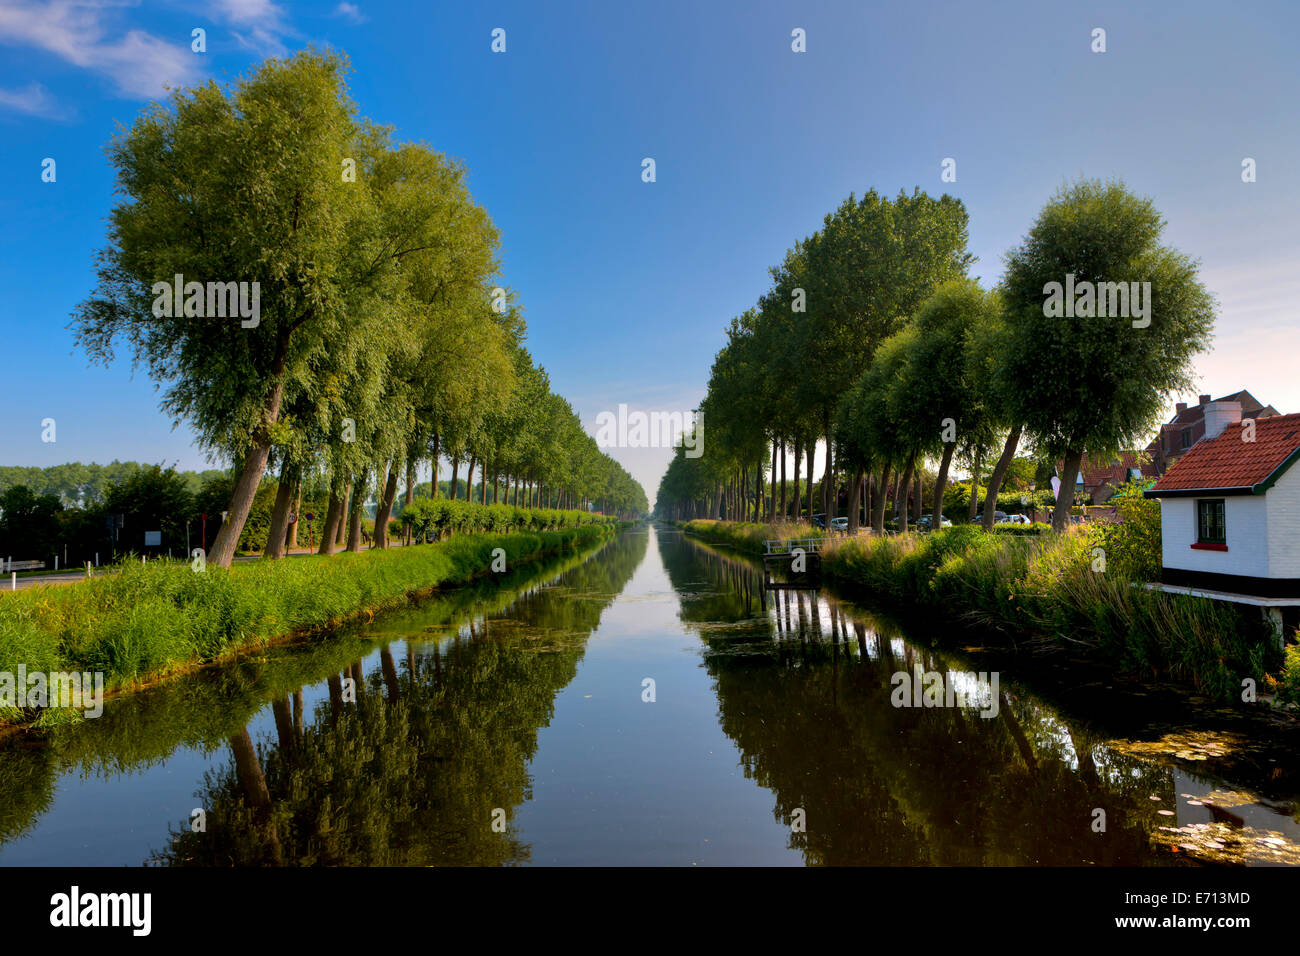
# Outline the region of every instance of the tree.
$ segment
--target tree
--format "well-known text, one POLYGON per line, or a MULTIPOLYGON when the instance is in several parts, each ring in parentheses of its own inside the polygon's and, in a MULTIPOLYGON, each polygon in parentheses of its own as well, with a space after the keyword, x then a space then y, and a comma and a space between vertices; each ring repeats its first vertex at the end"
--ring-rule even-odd
POLYGON ((56 495, 37 495, 25 486, 19 485, 0 493, 0 557, 17 557, 21 560, 47 558, 54 555, 59 545, 59 516, 64 508, 56 495))
MULTIPOLYGON (((903 191, 892 201, 870 189, 859 201, 852 194, 804 244, 802 277, 808 311, 797 341, 800 372, 796 394, 802 406, 816 414, 819 435, 827 439, 827 479, 835 472, 830 442, 831 420, 841 397, 867 367, 880 343, 902 326, 939 283, 965 276, 973 257, 966 251, 968 215, 962 201, 947 195, 935 199, 916 188, 910 196, 903 191)), ((832 481, 823 481, 822 506, 830 517, 833 510, 832 481)))
MULTIPOLYGON (((1197 264, 1187 256, 1159 243, 1165 223, 1150 200, 1133 195, 1122 183, 1085 180, 1059 190, 1040 213, 1023 244, 1009 252, 1003 286, 1008 308, 997 370, 1002 392, 1010 398, 1009 412, 1041 451, 1064 460, 1064 475, 1073 479, 1086 452, 1109 460, 1124 448, 1141 441, 1158 424, 1170 394, 1190 389, 1192 356, 1208 348, 1217 303, 1197 278, 1197 264), (1145 303, 1148 314, 1134 318, 1096 315, 1095 303, 1079 302, 1073 318, 1049 318, 1044 314, 1051 284, 1084 283, 1139 283, 1135 291, 1149 290, 1145 303)), ((1053 529, 1063 530, 1069 515, 1068 501, 1054 510, 1053 529)), ((1130 313, 1136 314, 1134 296, 1129 296, 1130 313)))
POLYGON ((162 408, 196 428, 201 446, 242 461, 223 526, 208 560, 228 566, 271 452, 287 383, 311 383, 313 364, 325 356, 351 353, 351 340, 367 331, 346 308, 376 254, 362 245, 370 232, 351 228, 363 219, 367 193, 341 175, 344 161, 359 153, 363 133, 342 82, 347 67, 340 56, 306 51, 289 60, 269 60, 228 92, 214 83, 173 94, 167 106, 155 105, 110 144, 109 155, 123 200, 111 211, 108 246, 99 254, 99 289, 74 312, 75 337, 95 361, 112 361, 114 339, 122 337, 155 379, 166 384, 162 408), (195 316, 187 289, 185 315, 155 314, 156 283, 168 283, 179 273, 187 283, 240 282, 258 283, 260 311, 253 326, 250 319, 195 316))

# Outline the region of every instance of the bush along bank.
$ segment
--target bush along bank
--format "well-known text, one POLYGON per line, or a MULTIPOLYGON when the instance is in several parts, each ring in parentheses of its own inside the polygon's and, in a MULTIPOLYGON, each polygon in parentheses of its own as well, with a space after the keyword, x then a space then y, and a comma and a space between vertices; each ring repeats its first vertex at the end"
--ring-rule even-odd
MULTIPOLYGON (((34 588, 0 596, 0 674, 35 673, 101 673, 106 691, 165 677, 274 640, 337 626, 348 619, 401 605, 419 594, 507 570, 548 553, 589 544, 615 532, 621 525, 608 518, 595 523, 549 531, 461 535, 430 545, 234 564, 229 570, 210 565, 200 572, 187 562, 156 561, 143 564, 126 560, 115 572, 70 585, 34 588)), ((31 718, 32 712, 0 707, 0 721, 31 718)), ((55 719, 52 710, 39 716, 55 719)))
MULTIPOLYGON (((1246 677, 1287 704, 1300 702, 1300 650, 1289 648, 1284 663, 1255 609, 1210 600, 1171 595, 1134 585, 1141 580, 1123 569, 1140 564, 1106 526, 1070 529, 1067 533, 1036 536, 990 535, 977 526, 959 526, 928 534, 910 533, 883 537, 863 536, 830 541, 821 559, 822 577, 847 593, 858 592, 899 603, 914 604, 960 616, 973 623, 1086 647, 1124 673, 1183 682, 1222 700, 1240 700, 1246 677), (1117 561, 1098 561, 1103 534, 1110 534, 1117 561)), ((691 521, 683 529, 702 539, 761 554, 765 538, 809 536, 805 525, 786 530, 768 525, 691 521)))
POLYGON ((467 533, 555 530, 610 521, 609 517, 585 511, 519 507, 502 504, 486 505, 444 498, 418 498, 404 508, 399 518, 389 521, 389 529, 394 535, 404 533, 409 529, 417 541, 429 535, 440 539, 450 534, 467 533))

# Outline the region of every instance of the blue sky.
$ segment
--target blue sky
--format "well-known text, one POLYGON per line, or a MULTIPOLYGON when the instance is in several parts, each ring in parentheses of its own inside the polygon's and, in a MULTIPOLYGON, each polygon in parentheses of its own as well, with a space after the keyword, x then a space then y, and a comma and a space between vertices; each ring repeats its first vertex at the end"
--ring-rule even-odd
MULTIPOLYGON (((1197 363, 1201 391, 1219 395, 1245 387, 1283 412, 1300 411, 1300 331, 1294 305, 1300 298, 1299 74, 1293 46, 1300 17, 1294 4, 1139 4, 769 2, 485 3, 51 2, 0 0, 0 366, 5 398, 0 424, 0 463, 37 465, 122 458, 206 467, 184 425, 175 430, 158 409, 153 385, 122 356, 110 368, 89 367, 65 328, 69 313, 93 286, 93 258, 114 196, 102 147, 165 85, 234 79, 262 59, 316 43, 347 51, 355 70, 351 86, 362 112, 467 163, 474 195, 502 230, 504 275, 526 308, 530 348, 594 433, 596 415, 626 401, 634 410, 688 410, 698 403, 728 319, 752 305, 767 286, 767 268, 851 191, 947 190, 967 203, 976 273, 990 285, 1054 188, 1079 176, 1118 177, 1154 200, 1168 221, 1166 241, 1202 261, 1202 277, 1221 302, 1215 350, 1197 363), (191 29, 207 31, 207 53, 190 52, 191 29), (957 160, 957 182, 939 181, 944 157, 957 160), (41 442, 41 419, 57 420, 57 442, 41 442), (506 29, 506 53, 491 53, 491 30, 506 29), (791 52, 791 30, 806 30, 807 53, 791 52), (641 182, 642 158, 656 160, 657 182, 641 182), (1241 182, 1242 158, 1257 162, 1257 182, 1241 182), (1106 53, 1090 51, 1096 27, 1106 29, 1106 53), (45 157, 57 162, 55 183, 40 180, 45 157)), ((668 453, 610 449, 653 494, 668 453)))

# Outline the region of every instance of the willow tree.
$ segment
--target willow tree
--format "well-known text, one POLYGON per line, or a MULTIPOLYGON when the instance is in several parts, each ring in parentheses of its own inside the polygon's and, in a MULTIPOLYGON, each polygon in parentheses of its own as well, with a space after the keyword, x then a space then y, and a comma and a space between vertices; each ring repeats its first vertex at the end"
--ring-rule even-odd
MULTIPOLYGON (((849 530, 856 530, 858 523, 858 505, 864 472, 874 467, 879 470, 878 489, 870 515, 872 528, 879 534, 884 532, 887 487, 894 469, 907 465, 908 480, 916 451, 916 440, 904 429, 909 420, 903 411, 915 400, 905 389, 907 367, 913 359, 917 347, 918 331, 910 324, 885 340, 878 349, 870 365, 847 394, 838 409, 835 436, 848 466, 854 469, 850 493, 849 530)), ((899 486, 906 491, 905 481, 899 486)))
MULTIPOLYGON (((1165 222, 1150 200, 1133 195, 1122 183, 1085 180, 1058 190, 1041 212, 1022 244, 1008 253, 1003 284, 1008 305, 1005 349, 997 367, 1003 389, 1013 400, 1012 413, 1039 448, 1064 462, 1062 482, 1069 489, 1086 452, 1108 459, 1142 441, 1160 420, 1170 394, 1191 388, 1191 363, 1194 355, 1208 349, 1217 303, 1199 280, 1196 262, 1173 248, 1159 245, 1165 222), (1062 304, 1059 317, 1052 299, 1074 291, 1078 298, 1062 304)), ((1062 530, 1068 521, 1069 501, 1054 509, 1053 529, 1062 530)))
POLYGON ((469 196, 463 167, 422 146, 405 145, 382 157, 376 168, 377 200, 383 218, 389 225, 390 243, 410 250, 398 267, 399 314, 393 331, 397 341, 388 386, 393 407, 403 411, 402 428, 375 462, 376 474, 380 475, 376 522, 376 545, 386 545, 386 522, 395 501, 399 470, 405 466, 410 497, 417 463, 427 456, 434 460, 434 488, 444 431, 469 432, 489 411, 507 402, 515 380, 509 364, 509 349, 522 334, 523 321, 513 304, 501 313, 493 308, 494 279, 498 271, 499 234, 488 216, 469 196))
POLYGON ((976 386, 978 380, 973 374, 972 346, 977 340, 977 331, 996 321, 999 309, 998 300, 972 280, 962 279, 943 283, 918 308, 912 322, 916 335, 905 368, 898 373, 904 397, 899 400, 899 416, 918 453, 940 455, 932 515, 933 528, 941 525, 943 496, 953 455, 959 444, 987 443, 989 424, 985 403, 976 386))
POLYGON ((365 333, 351 322, 345 304, 373 250, 359 248, 351 226, 364 218, 368 194, 345 174, 364 134, 344 85, 346 64, 339 55, 307 51, 287 60, 269 60, 228 90, 213 83, 173 94, 166 105, 153 104, 107 148, 122 199, 110 213, 107 246, 98 254, 98 289, 73 313, 76 338, 93 359, 107 363, 120 336, 163 389, 162 409, 195 428, 201 447, 241 463, 226 518, 208 560, 228 567, 274 443, 286 381, 311 377, 313 364, 331 344, 365 333), (222 318, 202 285, 187 288, 182 310, 155 308, 155 286, 181 275, 184 283, 246 283, 250 308, 252 283, 258 283, 260 312, 222 318))
MULTIPOLYGON (((830 437, 832 418, 842 395, 868 367, 877 347, 901 326, 940 282, 963 277, 974 258, 966 251, 968 214, 961 200, 945 195, 937 199, 917 189, 910 195, 901 191, 892 201, 870 189, 860 200, 851 195, 825 219, 822 229, 805 242, 803 275, 807 312, 798 341, 801 370, 797 392, 804 407, 815 411, 820 421, 819 434, 827 440, 827 478, 834 474, 830 437)), ((829 515, 834 505, 828 480, 822 490, 823 508, 829 515)))

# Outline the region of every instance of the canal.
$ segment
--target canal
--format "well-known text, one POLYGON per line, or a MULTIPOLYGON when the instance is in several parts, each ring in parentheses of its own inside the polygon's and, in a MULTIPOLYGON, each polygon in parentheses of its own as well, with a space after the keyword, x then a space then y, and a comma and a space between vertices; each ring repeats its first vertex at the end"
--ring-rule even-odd
POLYGON ((1253 711, 1106 677, 1069 658, 1033 664, 935 617, 903 619, 813 590, 764 591, 760 566, 664 527, 641 526, 595 547, 433 598, 331 636, 276 646, 152 689, 109 701, 98 719, 0 741, 0 865, 845 865, 1300 865, 1300 778, 1294 727, 1253 711), (955 701, 899 698, 928 675, 938 675, 958 691, 955 701))

